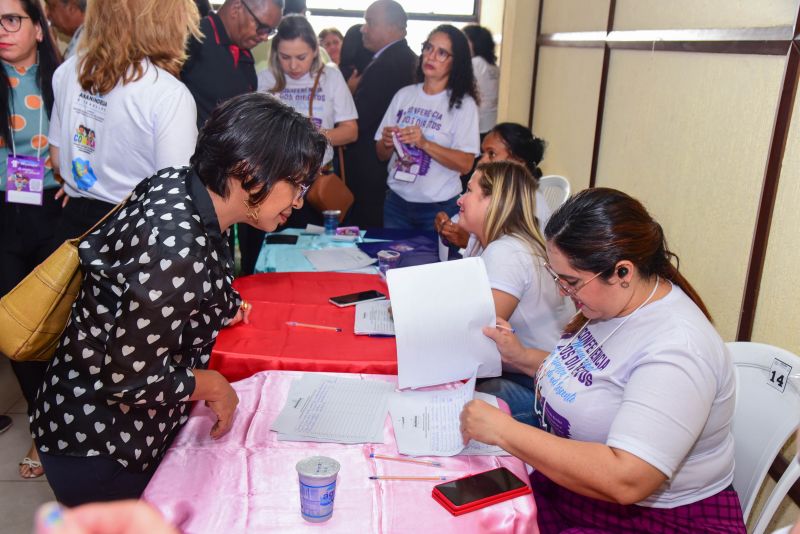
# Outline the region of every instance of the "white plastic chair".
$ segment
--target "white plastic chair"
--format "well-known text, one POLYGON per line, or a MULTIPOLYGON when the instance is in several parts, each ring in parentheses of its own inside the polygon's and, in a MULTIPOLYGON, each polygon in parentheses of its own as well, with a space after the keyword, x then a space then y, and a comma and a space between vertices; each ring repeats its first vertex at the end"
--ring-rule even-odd
MULTIPOLYGON (((733 485, 739 496, 746 521, 751 512, 755 499, 773 461, 800 423, 800 387, 797 377, 800 372, 800 357, 780 348, 760 343, 738 342, 728 344, 735 368, 737 392, 733 424, 733 431, 735 446, 735 468, 733 485)), ((800 465, 795 457, 767 499, 751 534, 763 534, 776 509, 791 487, 800 477, 800 465)))
POLYGON ((539 190, 544 196, 549 208, 553 212, 565 202, 570 197, 571 188, 568 180, 562 176, 554 175, 542 176, 539 182, 539 190))

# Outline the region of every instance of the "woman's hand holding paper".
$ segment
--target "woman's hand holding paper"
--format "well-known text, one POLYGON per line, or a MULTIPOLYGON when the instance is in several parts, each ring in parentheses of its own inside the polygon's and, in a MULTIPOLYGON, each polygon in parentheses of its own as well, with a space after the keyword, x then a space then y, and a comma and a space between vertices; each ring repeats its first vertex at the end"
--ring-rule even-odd
POLYGON ((513 418, 501 410, 481 400, 473 400, 465 405, 460 415, 460 428, 465 446, 471 438, 489 445, 497 445, 502 447, 502 437, 508 424, 515 422, 513 418))

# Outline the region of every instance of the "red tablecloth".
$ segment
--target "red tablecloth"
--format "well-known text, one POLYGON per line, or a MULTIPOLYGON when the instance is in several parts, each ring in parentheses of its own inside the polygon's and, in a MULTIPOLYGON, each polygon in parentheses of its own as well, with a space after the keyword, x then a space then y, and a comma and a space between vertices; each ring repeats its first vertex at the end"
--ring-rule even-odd
POLYGON ((221 330, 212 354, 210 368, 217 370, 232 382, 265 370, 290 370, 385 374, 397 374, 395 339, 357 336, 353 333, 354 307, 339 308, 329 303, 328 297, 373 289, 389 294, 385 282, 377 275, 341 273, 310 272, 306 273, 266 273, 239 278, 233 283, 242 296, 253 305, 248 326, 243 324, 221 330), (287 320, 342 328, 342 332, 337 332, 286 326, 287 320))

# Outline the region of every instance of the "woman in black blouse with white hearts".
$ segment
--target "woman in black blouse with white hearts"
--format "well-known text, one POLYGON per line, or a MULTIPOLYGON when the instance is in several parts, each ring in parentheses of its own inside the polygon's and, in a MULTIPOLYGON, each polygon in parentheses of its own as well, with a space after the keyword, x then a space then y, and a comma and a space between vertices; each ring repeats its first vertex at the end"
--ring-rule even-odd
POLYGON ((232 287, 233 263, 224 233, 233 223, 244 223, 269 232, 287 220, 293 209, 302 206, 302 196, 321 163, 327 142, 308 120, 265 94, 251 94, 233 98, 216 110, 201 131, 190 168, 165 169, 139 183, 125 206, 78 246, 85 280, 68 324, 37 397, 31 428, 56 498, 70 507, 85 502, 139 497, 174 436, 188 417, 189 401, 204 400, 219 418, 210 433, 216 438, 229 431, 238 397, 228 383, 217 371, 206 370, 213 344, 220 329, 248 317, 249 307, 232 287))

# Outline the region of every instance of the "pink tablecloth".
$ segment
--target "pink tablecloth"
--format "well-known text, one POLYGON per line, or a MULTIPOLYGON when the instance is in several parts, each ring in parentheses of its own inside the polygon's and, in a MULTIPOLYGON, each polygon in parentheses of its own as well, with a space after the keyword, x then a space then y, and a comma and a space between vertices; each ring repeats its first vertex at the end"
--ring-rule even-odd
MULTIPOLYGON (((208 437, 213 421, 213 413, 200 403, 166 455, 142 498, 160 509, 169 521, 186 533, 214 533, 311 532, 323 528, 330 533, 460 533, 538 533, 534 500, 528 495, 457 517, 452 516, 431 498, 431 489, 438 482, 420 481, 370 481, 368 476, 378 474, 409 475, 445 474, 456 477, 504 466, 527 481, 525 465, 517 458, 465 456, 439 458, 444 468, 438 468, 370 459, 370 452, 397 455, 397 449, 388 417, 384 429, 385 444, 348 445, 323 443, 279 442, 269 428, 283 406, 291 381, 302 373, 285 371, 266 371, 234 384, 241 400, 232 432, 216 442, 208 437), (299 495, 295 463, 301 459, 316 454, 333 457, 342 464, 337 486, 333 518, 321 525, 304 522, 300 515, 299 495)), ((395 382, 395 377, 368 375, 348 375, 395 382)))

